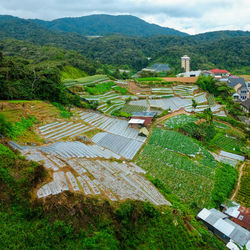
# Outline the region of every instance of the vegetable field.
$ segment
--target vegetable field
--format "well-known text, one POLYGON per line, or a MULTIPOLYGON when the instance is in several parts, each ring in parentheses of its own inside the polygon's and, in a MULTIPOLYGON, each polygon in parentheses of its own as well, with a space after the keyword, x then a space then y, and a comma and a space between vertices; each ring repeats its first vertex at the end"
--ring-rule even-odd
POLYGON ((241 153, 241 149, 244 148, 244 144, 242 141, 242 140, 230 137, 227 136, 221 133, 218 133, 211 141, 210 143, 226 151, 232 152, 238 154, 236 153, 241 153))
POLYGON ((182 115, 178 115, 170 118, 165 122, 165 127, 173 129, 177 128, 182 127, 182 126, 192 122, 194 122, 198 120, 199 119, 193 116, 189 116, 184 114, 180 114, 182 115))
POLYGON ((105 75, 95 75, 93 76, 89 76, 81 78, 71 80, 69 79, 64 81, 65 86, 68 87, 76 85, 86 85, 93 84, 101 82, 107 81, 110 79, 105 75))
POLYGON ((210 202, 214 181, 213 181, 215 170, 207 166, 197 163, 196 163, 187 157, 171 151, 164 149, 160 147, 156 147, 148 144, 140 155, 137 161, 137 164, 145 169, 164 183, 165 187, 186 202, 190 204, 195 203, 200 207, 208 205, 210 202))
POLYGON ((168 189, 189 204, 195 203, 200 207, 202 207, 210 204, 211 200, 215 174, 217 167, 217 163, 214 158, 204 147, 194 140, 177 132, 163 129, 155 128, 147 144, 139 156, 137 162, 138 165, 147 170, 163 182, 168 189))
POLYGON ((132 105, 126 104, 121 110, 121 112, 131 113, 134 112, 142 112, 147 110, 148 109, 144 106, 142 106, 132 105))

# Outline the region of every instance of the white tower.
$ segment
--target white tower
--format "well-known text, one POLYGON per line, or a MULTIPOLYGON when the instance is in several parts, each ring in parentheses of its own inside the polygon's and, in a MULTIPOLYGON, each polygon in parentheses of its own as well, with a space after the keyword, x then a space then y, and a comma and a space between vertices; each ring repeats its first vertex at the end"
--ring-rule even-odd
POLYGON ((183 55, 185 56, 181 57, 181 67, 184 68, 186 72, 189 72, 190 70, 190 57, 187 56, 187 55, 183 55))

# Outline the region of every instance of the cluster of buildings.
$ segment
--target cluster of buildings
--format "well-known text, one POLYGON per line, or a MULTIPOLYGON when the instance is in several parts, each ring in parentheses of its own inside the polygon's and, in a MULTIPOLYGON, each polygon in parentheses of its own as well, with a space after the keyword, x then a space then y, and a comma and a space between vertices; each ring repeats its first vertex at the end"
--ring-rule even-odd
POLYGON ((226 243, 226 245, 229 249, 236 250, 246 248, 244 249, 250 250, 250 209, 244 207, 234 202, 230 205, 222 205, 222 212, 214 208, 210 209, 203 208, 197 215, 197 219, 202 220, 203 222, 208 228, 211 231, 226 243))
POLYGON ((144 112, 133 112, 133 114, 131 117, 131 118, 128 123, 129 123, 129 127, 138 128, 140 129, 139 134, 141 136, 145 136, 146 138, 149 134, 148 127, 152 122, 153 118, 157 115, 157 112, 151 111, 146 111, 144 112))
POLYGON ((181 59, 181 66, 185 71, 185 72, 178 74, 177 77, 198 77, 201 75, 209 76, 210 75, 214 77, 216 79, 223 82, 227 83, 227 85, 235 90, 235 92, 233 95, 234 100, 241 103, 241 105, 244 111, 248 113, 249 112, 250 102, 250 81, 246 82, 244 78, 237 76, 231 75, 229 71, 222 69, 218 69, 218 68, 210 70, 204 70, 190 71, 190 59, 191 58, 186 55, 184 55, 181 59))

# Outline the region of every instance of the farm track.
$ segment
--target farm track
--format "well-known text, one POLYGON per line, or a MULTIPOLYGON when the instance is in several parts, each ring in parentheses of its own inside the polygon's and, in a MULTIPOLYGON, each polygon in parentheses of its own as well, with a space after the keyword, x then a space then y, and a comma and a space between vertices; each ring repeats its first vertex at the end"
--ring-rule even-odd
POLYGON ((245 161, 241 166, 239 170, 240 173, 237 181, 237 185, 236 188, 231 197, 231 200, 234 200, 240 188, 240 184, 242 175, 243 173, 243 169, 245 165, 245 161))

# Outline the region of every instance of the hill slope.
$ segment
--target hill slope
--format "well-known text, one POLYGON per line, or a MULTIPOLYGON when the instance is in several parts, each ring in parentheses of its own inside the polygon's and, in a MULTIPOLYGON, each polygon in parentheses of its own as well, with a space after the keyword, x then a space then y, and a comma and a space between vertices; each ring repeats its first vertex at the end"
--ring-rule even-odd
POLYGON ((139 36, 162 35, 171 35, 184 36, 189 35, 174 29, 158 26, 160 25, 152 24, 148 23, 137 17, 129 15, 121 15, 117 16, 99 14, 93 15, 80 17, 68 18, 62 18, 51 21, 31 20, 31 21, 39 24, 46 28, 56 31, 75 32, 81 35, 86 35, 90 36, 97 35, 105 35, 118 34, 134 36, 139 36))

